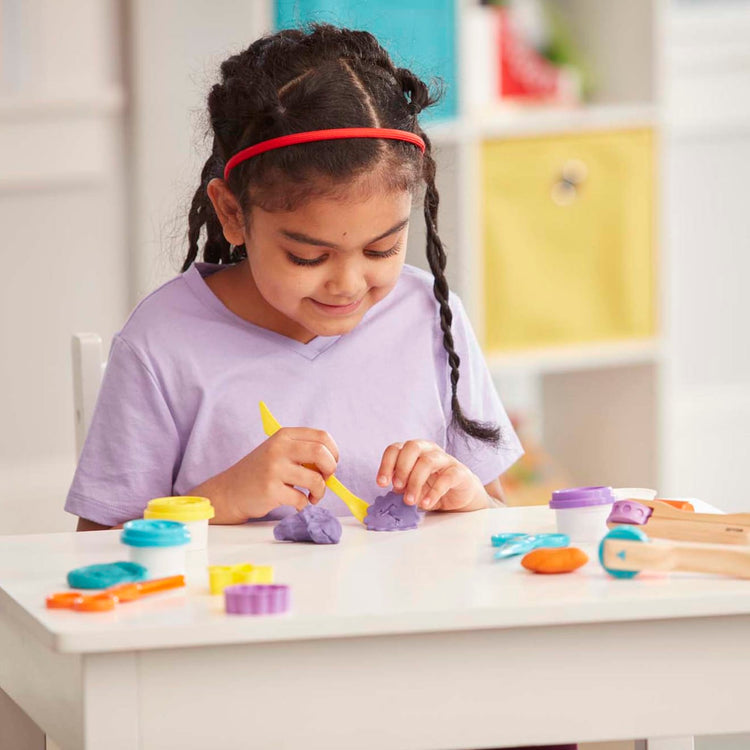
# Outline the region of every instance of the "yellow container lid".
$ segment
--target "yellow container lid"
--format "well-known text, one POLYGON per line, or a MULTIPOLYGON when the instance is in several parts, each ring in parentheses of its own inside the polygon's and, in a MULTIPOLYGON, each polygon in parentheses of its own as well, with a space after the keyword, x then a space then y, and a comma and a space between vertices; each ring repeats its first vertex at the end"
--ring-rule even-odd
POLYGON ((156 519, 186 522, 206 520, 214 517, 215 512, 209 498, 186 496, 169 497, 157 498, 150 500, 143 515, 144 519, 156 519))

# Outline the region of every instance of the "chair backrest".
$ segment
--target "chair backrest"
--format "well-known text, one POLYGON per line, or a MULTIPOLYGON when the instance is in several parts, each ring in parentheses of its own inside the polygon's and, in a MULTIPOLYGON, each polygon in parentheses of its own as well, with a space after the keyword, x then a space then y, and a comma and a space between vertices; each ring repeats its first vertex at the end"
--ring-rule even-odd
POLYGON ((80 455, 91 420, 106 363, 103 354, 102 340, 99 335, 92 333, 80 333, 72 335, 72 361, 75 417, 75 433, 76 455, 80 455))

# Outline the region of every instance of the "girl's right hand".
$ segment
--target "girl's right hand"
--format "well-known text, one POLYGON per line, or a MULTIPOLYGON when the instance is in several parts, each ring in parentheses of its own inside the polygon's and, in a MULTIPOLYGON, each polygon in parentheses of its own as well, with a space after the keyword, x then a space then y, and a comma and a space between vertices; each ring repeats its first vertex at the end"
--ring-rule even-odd
POLYGON ((339 454, 336 444, 327 432, 309 428, 282 428, 230 468, 195 488, 190 493, 210 498, 217 514, 212 522, 222 524, 242 523, 252 518, 261 518, 276 507, 290 505, 300 510, 310 503, 316 504, 326 492, 325 479, 335 472, 339 454), (307 489, 308 495, 295 487, 307 489))

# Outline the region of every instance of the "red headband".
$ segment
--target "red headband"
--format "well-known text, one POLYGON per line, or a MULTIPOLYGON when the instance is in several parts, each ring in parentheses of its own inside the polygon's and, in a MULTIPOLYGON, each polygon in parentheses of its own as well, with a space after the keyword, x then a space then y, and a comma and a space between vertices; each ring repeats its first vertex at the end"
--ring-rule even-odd
POLYGON ((227 180, 232 169, 240 163, 256 155, 275 149, 295 144, 327 140, 332 140, 352 138, 381 138, 408 142, 418 147, 423 154, 425 150, 425 141, 417 135, 408 131, 385 128, 340 128, 302 132, 270 139, 256 144, 242 150, 231 157, 224 168, 224 180, 227 180))

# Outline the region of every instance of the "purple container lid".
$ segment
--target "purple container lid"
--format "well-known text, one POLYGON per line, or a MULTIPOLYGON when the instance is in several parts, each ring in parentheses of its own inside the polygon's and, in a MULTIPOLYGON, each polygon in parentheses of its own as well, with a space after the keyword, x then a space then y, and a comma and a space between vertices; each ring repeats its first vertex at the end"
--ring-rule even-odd
POLYGON ((594 486, 588 487, 570 488, 553 492, 551 501, 549 503, 550 509, 569 509, 601 505, 612 504, 615 498, 612 492, 612 488, 607 486, 594 486))

